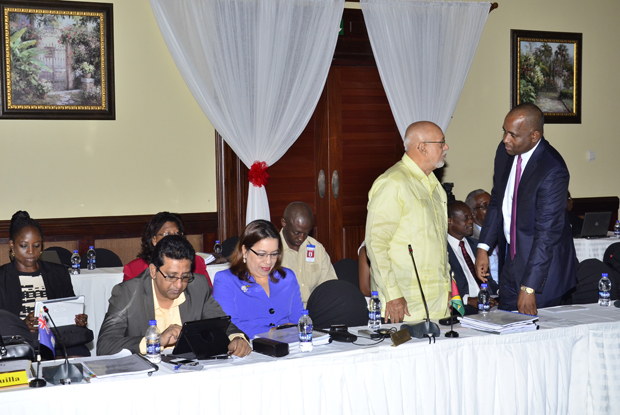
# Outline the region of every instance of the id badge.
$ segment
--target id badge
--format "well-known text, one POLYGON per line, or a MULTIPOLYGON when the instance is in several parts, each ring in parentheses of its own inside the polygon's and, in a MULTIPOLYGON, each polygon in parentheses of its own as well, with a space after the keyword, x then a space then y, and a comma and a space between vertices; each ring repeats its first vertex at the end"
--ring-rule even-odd
POLYGON ((306 250, 306 262, 315 262, 315 245, 308 244, 306 250))

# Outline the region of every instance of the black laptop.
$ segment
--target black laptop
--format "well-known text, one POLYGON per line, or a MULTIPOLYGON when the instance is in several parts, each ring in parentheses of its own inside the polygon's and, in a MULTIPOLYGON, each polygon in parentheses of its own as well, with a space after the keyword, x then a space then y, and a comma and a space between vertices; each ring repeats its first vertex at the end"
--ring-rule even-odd
POLYGON ((597 238, 602 238, 607 237, 607 232, 610 224, 611 218, 611 212, 587 212, 584 217, 584 221, 581 234, 581 238, 586 238, 590 239, 597 238))
POLYGON ((228 351, 228 346, 230 342, 226 332, 230 324, 230 316, 224 316, 219 318, 207 319, 184 323, 179 337, 172 354, 179 357, 183 357, 189 359, 206 359, 217 355, 226 354, 228 351))

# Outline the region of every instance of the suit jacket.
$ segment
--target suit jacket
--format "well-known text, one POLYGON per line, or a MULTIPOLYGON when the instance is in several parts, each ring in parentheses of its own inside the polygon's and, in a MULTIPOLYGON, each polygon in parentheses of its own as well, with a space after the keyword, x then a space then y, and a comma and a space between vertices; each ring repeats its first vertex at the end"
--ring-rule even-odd
MULTIPOLYGON (((22 305, 22 296, 18 270, 15 261, 13 261, 0 267, 0 309, 6 310, 19 317, 22 305)), ((39 268, 45 286, 48 299, 55 299, 69 297, 75 296, 70 276, 67 270, 64 266, 44 261, 38 261, 39 268)))
MULTIPOLYGON (((449 243, 447 243, 449 262, 452 272, 454 272, 454 278, 461 297, 462 299, 464 295, 469 295, 469 286, 467 278, 456 254, 449 243)), ((493 279, 489 277, 487 282, 489 291, 493 295, 497 293, 498 285, 493 279)), ((477 252, 477 241, 472 238, 467 237, 466 240, 469 244, 474 254, 477 252)), ((475 262, 475 257, 471 259, 475 262)))
MULTIPOLYGON (((99 333, 97 344, 97 355, 107 355, 117 353, 123 349, 127 349, 134 353, 139 353, 139 345, 149 326, 149 320, 155 319, 152 279, 148 268, 137 277, 114 286, 109 303, 109 307, 99 333)), ((197 275, 193 282, 188 284, 185 292, 185 301, 179 307, 182 323, 198 320, 218 317, 226 315, 220 306, 213 298, 207 279, 197 275)), ((228 327, 227 334, 242 333, 232 322, 228 327)))
MULTIPOLYGON (((517 204, 516 254, 513 263, 513 274, 517 287, 523 285, 532 288, 545 299, 551 300, 560 297, 570 289, 576 285, 576 271, 577 261, 566 207, 569 179, 569 172, 561 155, 550 145, 546 139, 542 138, 522 173, 519 186, 517 204)), ((507 243, 503 229, 504 220, 502 206, 507 183, 514 158, 506 153, 505 146, 502 141, 497 148, 494 169, 494 184, 490 202, 480 236, 479 242, 492 246, 498 244, 500 252, 506 252, 507 243)), ((499 274, 501 275, 505 258, 500 254, 499 263, 499 274)), ((500 281, 503 286, 504 282, 500 276, 500 281)))

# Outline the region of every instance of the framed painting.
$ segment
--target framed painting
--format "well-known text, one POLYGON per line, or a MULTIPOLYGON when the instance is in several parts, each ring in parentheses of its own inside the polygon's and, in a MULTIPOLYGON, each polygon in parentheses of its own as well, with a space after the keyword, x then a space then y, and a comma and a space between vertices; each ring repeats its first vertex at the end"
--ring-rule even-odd
POLYGON ((115 120, 113 37, 113 4, 64 1, 34 1, 0 0, 0 10, 2 14, 2 101, 0 119, 60 119, 115 120))
POLYGON ((511 101, 513 107, 522 103, 532 103, 540 107, 545 116, 545 123, 581 123, 582 33, 511 30, 511 101))

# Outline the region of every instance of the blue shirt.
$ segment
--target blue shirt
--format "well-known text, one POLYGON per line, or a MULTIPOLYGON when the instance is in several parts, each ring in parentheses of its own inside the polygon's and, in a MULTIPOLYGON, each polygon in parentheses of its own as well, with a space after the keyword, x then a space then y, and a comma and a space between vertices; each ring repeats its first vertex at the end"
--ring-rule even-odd
POLYGON ((213 297, 219 303, 226 314, 230 315, 233 323, 251 338, 257 334, 266 332, 279 325, 290 323, 297 324, 303 308, 299 286, 296 276, 292 270, 285 268, 286 274, 284 279, 276 271, 275 276, 279 279, 277 283, 269 282, 270 297, 263 288, 255 282, 253 277, 249 277, 250 282, 240 280, 228 270, 218 272, 214 280, 213 297))

